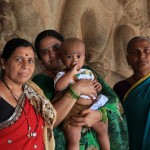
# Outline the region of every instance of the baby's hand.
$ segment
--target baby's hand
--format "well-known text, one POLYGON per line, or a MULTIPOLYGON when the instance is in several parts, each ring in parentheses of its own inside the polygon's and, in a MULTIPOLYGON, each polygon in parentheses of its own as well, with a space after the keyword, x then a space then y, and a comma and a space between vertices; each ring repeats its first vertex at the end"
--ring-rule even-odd
POLYGON ((77 63, 75 64, 74 65, 71 70, 72 71, 74 75, 79 73, 79 71, 77 69, 77 63))
POLYGON ((102 86, 97 80, 93 80, 92 82, 94 86, 95 90, 97 90, 97 92, 100 92, 102 88, 102 86))

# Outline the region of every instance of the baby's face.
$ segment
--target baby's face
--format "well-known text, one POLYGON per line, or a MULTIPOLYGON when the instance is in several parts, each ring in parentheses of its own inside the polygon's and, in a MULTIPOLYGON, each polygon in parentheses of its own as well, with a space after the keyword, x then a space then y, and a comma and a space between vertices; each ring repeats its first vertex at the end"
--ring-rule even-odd
POLYGON ((68 45, 63 49, 62 60, 65 66, 70 69, 77 64, 77 70, 80 70, 84 64, 85 56, 85 48, 83 44, 81 43, 77 43, 79 44, 75 43, 77 44, 68 45))

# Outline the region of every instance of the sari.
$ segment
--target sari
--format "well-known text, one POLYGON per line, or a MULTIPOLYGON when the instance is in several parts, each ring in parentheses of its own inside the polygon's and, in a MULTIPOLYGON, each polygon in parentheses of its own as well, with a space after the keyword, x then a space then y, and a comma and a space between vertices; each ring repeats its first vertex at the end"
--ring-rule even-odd
MULTIPOLYGON (((108 127, 109 134, 110 140, 110 144, 111 150, 128 150, 128 134, 126 120, 123 115, 122 108, 122 106, 117 95, 115 93, 105 82, 99 75, 90 68, 87 66, 85 66, 83 67, 90 70, 96 75, 98 82, 100 82, 103 88, 102 89, 101 94, 104 94, 108 99, 108 101, 104 106, 107 112, 108 122, 109 120, 108 127)), ((82 132, 81 138, 80 141, 80 150, 100 150, 100 147, 98 142, 96 136, 95 132, 91 129, 89 128, 86 132, 82 132)), ((58 126, 54 128, 55 146, 56 144, 55 150, 66 150, 66 145, 67 145, 63 131, 60 126, 58 126)), ((49 83, 52 83, 53 81, 53 85, 49 84, 48 83, 43 85, 40 81, 40 80, 44 80, 44 79, 48 81, 46 75, 40 73, 40 74, 35 75, 32 80, 37 84, 39 85, 39 86, 43 91, 46 96, 48 96, 48 94, 44 89, 49 87, 54 90, 52 90, 47 91, 54 94, 53 92, 55 91, 54 88, 54 79, 49 77, 49 83)), ((49 97, 47 98, 51 99, 54 97, 49 97)))
POLYGON ((23 85, 23 92, 19 99, 14 111, 10 118, 0 123, 0 149, 4 150, 8 149, 25 150, 39 149, 42 150, 54 150, 54 139, 52 129, 53 129, 53 125, 56 119, 56 112, 51 104, 46 98, 43 93, 41 89, 35 85, 32 81, 29 81, 23 85), (36 136, 31 136, 33 135, 32 133, 36 134, 36 136), (34 132, 29 130, 33 130, 34 128, 34 132))
POLYGON ((131 150, 146 150, 150 149, 150 74, 148 74, 148 75, 142 78, 129 89, 124 97, 123 102, 124 111, 127 119, 128 128, 129 132, 129 146, 131 150))

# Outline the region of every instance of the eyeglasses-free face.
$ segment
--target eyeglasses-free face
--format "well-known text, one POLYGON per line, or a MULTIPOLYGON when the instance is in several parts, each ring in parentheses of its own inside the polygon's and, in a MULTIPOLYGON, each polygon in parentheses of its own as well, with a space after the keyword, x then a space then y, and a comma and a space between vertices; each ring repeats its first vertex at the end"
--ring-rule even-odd
POLYGON ((150 47, 149 46, 145 46, 147 47, 137 48, 132 49, 129 51, 129 55, 136 56, 143 54, 142 53, 146 54, 150 54, 150 47))
POLYGON ((133 44, 132 45, 128 51, 127 58, 128 64, 131 66, 135 73, 136 72, 141 73, 145 71, 150 71, 150 43, 148 41, 144 40, 139 40, 141 41, 138 41, 133 44))

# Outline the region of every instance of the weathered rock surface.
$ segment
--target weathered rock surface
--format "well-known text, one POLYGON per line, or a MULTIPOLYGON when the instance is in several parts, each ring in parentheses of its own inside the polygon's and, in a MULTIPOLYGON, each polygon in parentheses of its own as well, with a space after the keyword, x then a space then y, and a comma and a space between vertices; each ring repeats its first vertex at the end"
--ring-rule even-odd
MULTIPOLYGON (((103 76, 106 81, 112 86, 117 81, 127 77, 132 73, 126 61, 126 47, 129 40, 136 35, 140 35, 149 36, 150 32, 150 0, 82 0, 0 0, 0 48, 1 52, 5 43, 10 39, 15 37, 19 37, 24 38, 34 43, 35 38, 38 33, 46 29, 54 29, 61 32, 65 38, 70 37, 76 37, 80 38, 85 42, 86 46, 86 63, 94 69, 103 76)), ((40 71, 44 67, 37 65, 36 73, 40 71)))

